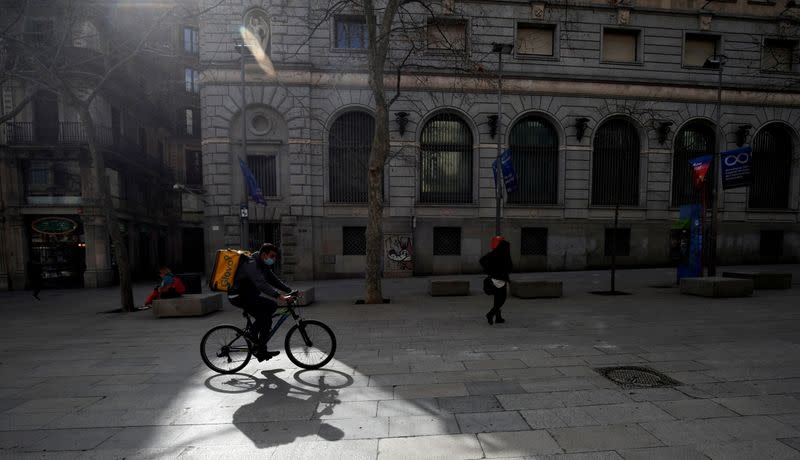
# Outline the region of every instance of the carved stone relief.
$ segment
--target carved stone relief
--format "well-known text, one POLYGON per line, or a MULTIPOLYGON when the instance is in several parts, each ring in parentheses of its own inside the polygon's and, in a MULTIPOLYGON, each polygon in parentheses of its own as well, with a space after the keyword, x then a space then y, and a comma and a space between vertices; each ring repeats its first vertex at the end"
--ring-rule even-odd
POLYGON ((253 34, 265 54, 270 55, 270 50, 271 31, 270 28, 270 19, 266 12, 259 8, 255 8, 248 11, 244 17, 244 27, 253 34))

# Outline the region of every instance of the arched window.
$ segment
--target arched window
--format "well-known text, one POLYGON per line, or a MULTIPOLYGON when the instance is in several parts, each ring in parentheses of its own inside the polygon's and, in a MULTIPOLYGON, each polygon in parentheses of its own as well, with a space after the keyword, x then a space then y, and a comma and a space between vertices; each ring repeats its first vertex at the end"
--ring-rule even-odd
POLYGON ((471 131, 466 122, 456 115, 443 113, 435 116, 426 123, 421 135, 420 186, 420 201, 426 203, 439 203, 448 204, 472 202, 473 179, 472 158, 473 144, 471 131))
POLYGON ((628 121, 624 119, 613 119, 600 126, 595 135, 594 142, 592 176, 592 205, 617 205, 637 206, 639 198, 639 172, 640 142, 636 128, 628 121))
MULTIPOLYGON (((705 155, 712 155, 716 151, 715 142, 715 133, 713 128, 701 122, 693 122, 683 127, 677 134, 674 141, 674 148, 672 182, 672 206, 679 206, 689 204, 700 204, 702 200, 701 191, 694 188, 693 177, 693 170, 689 162, 693 158, 705 155)), ((707 191, 713 190, 715 177, 714 173, 710 172, 706 177, 706 183, 707 191)))
POLYGON ((557 204, 558 186, 558 137, 556 131, 550 123, 541 117, 533 116, 527 116, 516 123, 511 131, 509 144, 512 154, 512 161, 517 176, 518 190, 509 195, 509 203, 524 204, 557 204))
POLYGON ((752 144, 753 152, 753 182, 749 191, 749 208, 785 209, 789 208, 789 195, 793 148, 790 133, 786 126, 775 123, 760 130, 753 140, 752 144))
POLYGON ((369 154, 374 135, 374 118, 366 112, 355 111, 342 114, 332 125, 329 134, 329 172, 330 202, 337 203, 366 203, 368 199, 368 180, 367 176, 369 154))

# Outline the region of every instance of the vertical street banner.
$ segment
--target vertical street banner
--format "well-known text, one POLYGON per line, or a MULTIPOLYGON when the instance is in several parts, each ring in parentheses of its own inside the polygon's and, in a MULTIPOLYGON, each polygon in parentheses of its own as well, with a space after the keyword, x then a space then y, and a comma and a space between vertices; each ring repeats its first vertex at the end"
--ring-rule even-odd
POLYGON ((500 159, 501 161, 501 168, 507 193, 512 193, 518 190, 517 178, 512 161, 511 149, 506 149, 501 155, 500 159))
POLYGON ((700 190, 705 183, 713 156, 711 155, 705 155, 688 160, 693 170, 693 183, 695 190, 700 190))
POLYGON ((741 148, 720 153, 720 158, 722 181, 722 188, 725 190, 749 186, 752 182, 753 173, 752 150, 750 146, 746 146, 741 148))
POLYGON ((246 163, 240 158, 239 161, 241 170, 247 186, 248 193, 253 201, 263 205, 267 205, 267 202, 260 188, 254 175, 246 163))

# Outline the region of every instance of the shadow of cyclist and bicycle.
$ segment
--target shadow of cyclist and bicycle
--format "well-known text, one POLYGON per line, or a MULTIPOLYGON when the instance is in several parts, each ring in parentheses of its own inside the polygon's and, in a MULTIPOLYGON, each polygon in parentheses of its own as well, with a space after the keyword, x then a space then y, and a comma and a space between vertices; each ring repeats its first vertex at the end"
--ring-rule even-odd
POLYGON ((271 369, 262 371, 255 375, 241 373, 216 375, 208 378, 205 382, 206 387, 216 392, 229 394, 255 392, 260 395, 255 401, 241 406, 233 414, 233 425, 250 439, 256 447, 263 448, 290 443, 299 438, 310 436, 318 437, 322 440, 334 441, 344 438, 344 431, 326 423, 322 419, 333 414, 335 406, 340 403, 338 399, 339 389, 353 385, 353 377, 337 370, 300 370, 291 375, 291 379, 277 377, 284 369, 271 369))

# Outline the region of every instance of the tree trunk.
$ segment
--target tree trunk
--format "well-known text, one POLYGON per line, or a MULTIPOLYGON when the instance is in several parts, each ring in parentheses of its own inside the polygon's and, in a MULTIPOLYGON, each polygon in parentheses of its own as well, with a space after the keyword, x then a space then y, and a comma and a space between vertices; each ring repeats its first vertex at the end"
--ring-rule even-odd
POLYGON ((369 195, 368 216, 368 222, 366 234, 366 288, 365 303, 372 304, 383 302, 382 288, 383 232, 382 222, 383 218, 383 191, 384 165, 390 149, 389 140, 388 109, 383 102, 376 103, 375 131, 368 164, 368 191, 369 195))
POLYGON ((134 311, 130 266, 127 248, 127 244, 123 241, 116 212, 111 197, 110 186, 106 172, 105 162, 102 153, 97 150, 95 136, 95 128, 92 116, 87 107, 83 107, 78 111, 86 131, 86 136, 89 153, 92 162, 93 176, 91 181, 93 182, 97 199, 96 205, 101 208, 105 218, 107 229, 114 246, 115 257, 119 274, 121 307, 123 311, 134 311))

